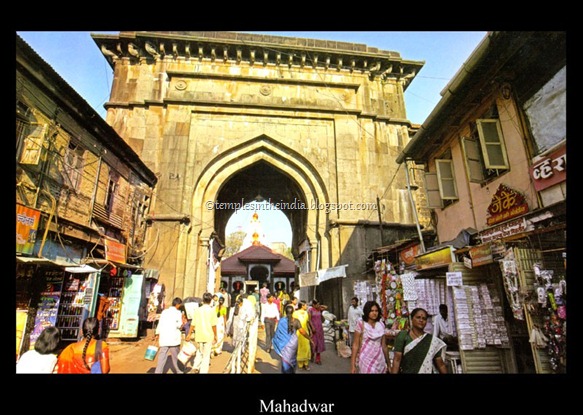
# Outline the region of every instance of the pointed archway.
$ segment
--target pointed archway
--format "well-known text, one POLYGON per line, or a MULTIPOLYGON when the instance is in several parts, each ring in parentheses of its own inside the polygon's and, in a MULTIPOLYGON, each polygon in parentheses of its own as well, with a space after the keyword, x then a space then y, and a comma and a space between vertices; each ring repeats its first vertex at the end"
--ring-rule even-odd
MULTIPOLYGON (((197 236, 196 249, 188 249, 186 253, 188 260, 196 264, 196 275, 199 277, 186 282, 194 285, 187 291, 198 292, 204 289, 204 277, 206 273, 206 252, 208 239, 212 232, 222 232, 223 239, 226 224, 235 207, 232 203, 245 203, 255 199, 257 192, 263 190, 248 184, 250 180, 267 184, 263 198, 273 196, 272 199, 285 204, 282 210, 290 220, 293 235, 292 243, 295 247, 304 240, 310 241, 314 248, 319 240, 321 266, 327 267, 330 247, 329 241, 325 236, 326 222, 318 210, 310 208, 319 203, 329 203, 329 196, 324 183, 317 170, 305 157, 278 141, 266 135, 261 135, 246 141, 220 154, 208 163, 199 177, 194 188, 192 200, 193 234, 197 236)), ((310 263, 315 264, 316 249, 310 249, 310 263)))

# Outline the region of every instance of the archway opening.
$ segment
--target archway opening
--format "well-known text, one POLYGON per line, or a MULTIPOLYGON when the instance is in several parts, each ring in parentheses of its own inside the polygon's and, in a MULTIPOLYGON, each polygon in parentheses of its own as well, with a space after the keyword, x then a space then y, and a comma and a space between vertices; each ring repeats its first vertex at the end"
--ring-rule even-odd
POLYGON ((307 216, 308 210, 301 207, 307 207, 306 198, 299 186, 292 178, 266 161, 259 161, 239 171, 233 175, 222 185, 217 197, 217 205, 222 209, 215 209, 215 229, 222 241, 226 240, 226 230, 229 220, 238 209, 249 209, 250 202, 259 202, 263 204, 265 210, 256 212, 262 217, 266 216, 266 212, 279 210, 287 219, 291 227, 291 246, 293 255, 297 255, 297 247, 307 236, 307 216))

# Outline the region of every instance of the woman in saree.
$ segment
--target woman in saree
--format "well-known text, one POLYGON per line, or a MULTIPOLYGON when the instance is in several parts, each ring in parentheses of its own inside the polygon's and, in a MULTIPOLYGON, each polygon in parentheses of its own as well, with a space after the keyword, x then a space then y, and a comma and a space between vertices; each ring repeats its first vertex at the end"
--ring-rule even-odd
POLYGON ((308 308, 308 313, 310 317, 310 323, 313 330, 312 336, 313 342, 312 354, 315 356, 314 362, 319 365, 321 364, 321 353, 325 351, 325 341, 323 325, 323 318, 322 311, 326 310, 327 306, 321 304, 318 300, 314 299, 312 302, 312 307, 308 308))
POLYGON ((212 347, 212 351, 214 356, 221 354, 223 346, 226 328, 227 318, 227 307, 224 305, 225 301, 225 297, 218 297, 218 303, 216 307, 217 319, 216 332, 217 330, 217 339, 216 343, 212 347))
POLYGON ((298 309, 293 312, 293 317, 300 321, 302 329, 306 331, 309 337, 307 338, 303 336, 298 336, 297 362, 300 369, 306 370, 310 370, 309 364, 311 357, 311 344, 310 340, 312 331, 309 319, 309 315, 307 310, 308 306, 304 300, 299 303, 298 309))
POLYGON ((370 374, 387 372, 389 359, 385 334, 385 324, 381 321, 380 305, 375 301, 367 301, 364 306, 362 320, 358 321, 355 328, 351 359, 351 373, 365 373, 370 374))
POLYGON ((419 374, 436 373, 447 374, 447 368, 444 362, 445 356, 446 344, 440 339, 424 331, 427 321, 428 315, 427 311, 421 308, 417 308, 412 311, 411 316, 412 326, 410 330, 403 330, 396 336, 394 344, 394 355, 391 373, 419 374))
POLYGON ((58 357, 57 366, 57 373, 76 374, 90 374, 92 365, 99 359, 101 366, 102 373, 109 373, 110 369, 109 358, 109 347, 105 341, 101 341, 101 353, 96 357, 97 336, 99 328, 99 323, 96 317, 86 318, 83 323, 82 328, 84 339, 71 344, 64 349, 58 357))
POLYGON ((294 307, 292 304, 287 304, 284 309, 285 315, 280 320, 277 326, 272 342, 274 350, 281 358, 282 361, 281 370, 283 374, 291 374, 295 373, 297 365, 297 357, 299 338, 307 339, 309 343, 311 340, 307 331, 302 327, 301 323, 298 319, 293 317, 294 307))

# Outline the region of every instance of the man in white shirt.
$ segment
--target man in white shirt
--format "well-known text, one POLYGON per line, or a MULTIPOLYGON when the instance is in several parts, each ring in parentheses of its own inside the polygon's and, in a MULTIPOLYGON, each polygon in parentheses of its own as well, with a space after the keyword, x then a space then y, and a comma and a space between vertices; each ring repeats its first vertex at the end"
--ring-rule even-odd
POLYGON ((351 304, 348 310, 348 323, 349 345, 351 348, 354 336, 355 329, 359 320, 362 319, 363 313, 363 309, 358 305, 359 301, 357 297, 353 297, 351 300, 351 304))
POLYGON ((182 303, 182 298, 175 297, 172 303, 172 307, 166 309, 162 311, 155 333, 159 348, 158 356, 158 360, 155 371, 156 374, 160 374, 165 373, 164 370, 169 355, 172 363, 172 371, 175 373, 182 373, 178 367, 178 361, 177 357, 180 349, 182 338, 181 327, 183 323, 182 313, 180 310, 182 303))
POLYGON ((449 347, 457 347, 457 337, 454 336, 454 331, 451 322, 448 318, 448 307, 444 304, 440 304, 439 309, 439 315, 434 316, 433 323, 433 336, 437 337, 444 341, 449 347))
POLYGON ((280 314, 279 309, 274 300, 274 296, 271 294, 267 294, 267 303, 263 306, 263 310, 261 316, 261 321, 265 328, 265 343, 266 351, 270 354, 272 346, 272 341, 275 331, 276 325, 279 319, 280 314))

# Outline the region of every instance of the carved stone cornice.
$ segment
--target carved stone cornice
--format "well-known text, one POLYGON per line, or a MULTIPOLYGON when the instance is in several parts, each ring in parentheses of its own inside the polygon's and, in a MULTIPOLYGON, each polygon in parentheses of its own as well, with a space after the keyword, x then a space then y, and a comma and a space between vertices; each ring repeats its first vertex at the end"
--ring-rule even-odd
POLYGON ((239 65, 262 66, 272 65, 286 67, 312 68, 317 70, 341 72, 360 72, 372 78, 404 80, 404 86, 410 82, 424 65, 423 61, 403 60, 398 52, 380 50, 363 44, 322 40, 229 32, 120 32, 120 35, 109 35, 91 34, 92 37, 112 67, 119 58, 129 58, 130 63, 146 62, 151 63, 162 60, 194 60, 239 65))

